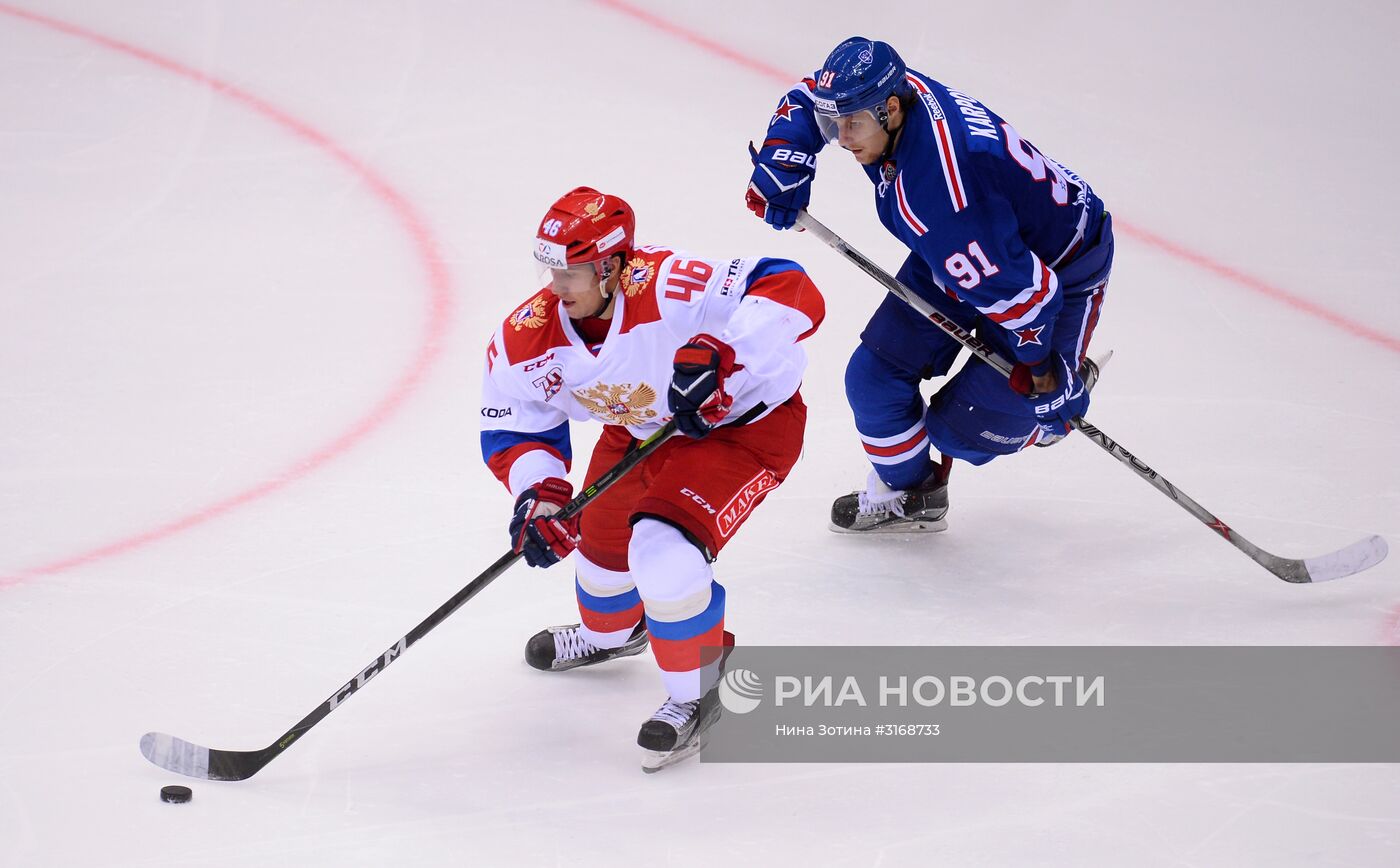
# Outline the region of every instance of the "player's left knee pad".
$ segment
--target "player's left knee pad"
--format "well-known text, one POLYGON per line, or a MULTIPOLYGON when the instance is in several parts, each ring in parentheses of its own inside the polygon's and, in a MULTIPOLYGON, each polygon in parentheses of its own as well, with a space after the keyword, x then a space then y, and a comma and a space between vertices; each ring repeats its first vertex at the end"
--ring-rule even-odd
POLYGON ((888 425, 898 426, 898 420, 911 415, 917 416, 921 412, 917 407, 911 410, 911 402, 917 403, 919 379, 917 375, 901 369, 863 343, 857 345, 847 364, 844 381, 847 399, 859 422, 863 417, 877 425, 889 417, 888 425))
POLYGON ((650 518, 642 518, 634 526, 629 551, 632 577, 646 606, 648 617, 665 621, 679 621, 705 610, 710 603, 713 572, 703 553, 677 528, 665 522, 650 518))
POLYGON ((919 390, 919 379, 914 375, 899 370, 862 344, 857 346, 848 363, 845 380, 847 398, 855 419, 856 427, 863 440, 873 442, 913 433, 910 429, 916 427, 923 417, 925 409, 919 390))
POLYGON ((652 650, 670 695, 679 702, 699 698, 707 687, 703 648, 723 644, 725 589, 714 581, 709 563, 701 552, 677 528, 662 521, 643 517, 635 524, 629 556, 633 565, 633 574, 645 606, 645 614, 652 650))
POLYGON ((924 424, 925 406, 918 390, 919 381, 916 376, 899 370, 862 344, 854 352, 847 367, 846 380, 847 394, 865 455, 887 486, 901 490, 915 487, 926 478, 931 468, 924 424))

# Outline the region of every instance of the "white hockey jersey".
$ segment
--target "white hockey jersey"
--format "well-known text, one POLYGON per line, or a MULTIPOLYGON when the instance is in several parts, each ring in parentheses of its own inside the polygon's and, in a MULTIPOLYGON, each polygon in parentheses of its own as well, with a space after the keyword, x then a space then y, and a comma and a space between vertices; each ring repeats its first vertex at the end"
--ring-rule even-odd
POLYGON ((667 398, 675 350, 696 334, 707 333, 727 342, 735 351, 736 371, 726 380, 726 391, 735 398, 728 419, 736 419, 751 411, 755 420, 789 399, 798 390, 807 362, 798 342, 815 331, 825 314, 822 295, 796 262, 766 258, 710 260, 655 246, 633 249, 620 277, 609 333, 595 357, 547 287, 512 312, 494 334, 487 347, 481 409, 483 459, 514 495, 546 477, 566 475, 571 459, 568 420, 594 420, 627 427, 633 436, 643 440, 670 420, 667 398))

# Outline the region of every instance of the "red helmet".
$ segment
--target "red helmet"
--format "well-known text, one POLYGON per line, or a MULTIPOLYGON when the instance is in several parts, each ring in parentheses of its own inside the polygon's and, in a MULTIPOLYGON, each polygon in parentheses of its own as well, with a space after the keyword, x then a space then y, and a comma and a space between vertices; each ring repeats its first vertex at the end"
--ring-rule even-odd
POLYGON ((534 256, 544 267, 562 269, 577 264, 598 263, 616 253, 626 253, 632 246, 635 219, 631 206, 619 197, 602 193, 590 187, 578 187, 563 196, 550 207, 538 228, 534 256))

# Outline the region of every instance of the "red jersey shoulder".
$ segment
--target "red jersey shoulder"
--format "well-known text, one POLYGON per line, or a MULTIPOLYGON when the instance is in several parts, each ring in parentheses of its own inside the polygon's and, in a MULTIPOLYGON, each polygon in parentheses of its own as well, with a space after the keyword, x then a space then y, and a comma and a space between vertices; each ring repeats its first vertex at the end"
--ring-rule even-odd
POLYGON ((537 292, 507 316, 502 327, 507 361, 512 365, 547 353, 550 349, 560 346, 566 346, 569 342, 560 322, 559 299, 547 287, 537 292))
POLYGON ((657 321, 661 318, 656 297, 656 280, 665 260, 674 255, 671 249, 659 247, 641 247, 633 250, 623 268, 619 288, 624 297, 623 310, 623 320, 620 333, 625 333, 638 326, 657 321))

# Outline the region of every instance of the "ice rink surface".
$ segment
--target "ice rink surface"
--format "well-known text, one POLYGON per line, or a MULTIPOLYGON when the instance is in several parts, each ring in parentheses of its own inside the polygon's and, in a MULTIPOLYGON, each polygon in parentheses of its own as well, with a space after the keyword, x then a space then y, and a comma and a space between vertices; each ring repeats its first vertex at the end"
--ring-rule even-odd
MULTIPOLYGON (((1400 854, 1400 770, 1384 765, 685 765, 653 777, 640 774, 634 730, 664 697, 647 657, 553 678, 524 667, 522 642, 542 626, 574 620, 569 570, 512 570, 261 774, 245 783, 195 783, 190 806, 160 804, 157 789, 176 780, 138 755, 139 735, 154 728, 219 748, 263 747, 502 553, 511 501, 480 462, 476 402, 485 336, 535 286, 530 238, 549 202, 578 183, 619 192, 637 208, 640 238, 717 256, 768 254, 800 259, 826 294, 830 316, 814 339, 804 393, 812 410, 804 459, 716 565, 729 591, 728 625, 744 644, 1367 645, 1400 643, 1400 562, 1330 585, 1295 587, 1277 581, 1082 438, 954 475, 949 532, 929 539, 848 539, 824 529, 829 500, 863 481, 866 469, 840 385, 846 358, 880 291, 814 238, 772 232, 741 207, 749 139, 760 136, 781 92, 852 33, 891 40, 912 66, 977 97, 1091 182, 1116 216, 1119 252, 1095 350, 1117 350, 1089 414, 1095 423, 1260 545, 1287 556, 1317 555, 1372 532, 1400 540, 1400 335, 1395 34, 1400 14, 1392 3, 1282 4, 952 3, 656 4, 645 11, 611 2, 29 2, 0 5, 0 706, 0 865, 39 865, 1393 865, 1400 854)), ((903 254, 874 218, 868 182, 844 153, 823 154, 811 211, 891 270, 903 254)))

